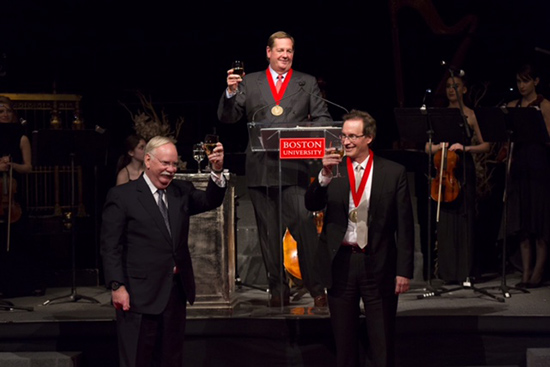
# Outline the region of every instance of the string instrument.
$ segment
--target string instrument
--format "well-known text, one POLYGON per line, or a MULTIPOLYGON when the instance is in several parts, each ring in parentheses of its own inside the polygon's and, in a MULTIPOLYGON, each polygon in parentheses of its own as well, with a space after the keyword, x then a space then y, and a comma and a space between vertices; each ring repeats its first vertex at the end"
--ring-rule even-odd
POLYGON ((456 200, 460 192, 460 184, 455 175, 455 170, 459 161, 459 157, 458 154, 447 149, 447 143, 443 143, 442 148, 434 156, 434 165, 437 171, 435 178, 431 181, 431 197, 433 200, 438 202, 437 215, 437 221, 439 220, 440 202, 448 203, 456 200))
MULTIPOLYGON (((292 279, 297 279, 301 281, 302 277, 299 264, 299 260, 297 252, 297 243, 292 236, 287 228, 284 235, 283 242, 284 267, 292 279)), ((320 234, 323 224, 324 213, 321 211, 315 211, 313 215, 317 230, 317 233, 320 234)))
MULTIPOLYGON (((389 2, 392 33, 392 38, 394 61, 395 82, 397 98, 399 107, 405 106, 405 88, 403 74, 403 62, 402 57, 400 33, 406 34, 408 30, 401 20, 402 13, 412 11, 418 14, 425 22, 434 38, 447 40, 451 37, 459 42, 455 48, 454 54, 450 61, 450 65, 458 66, 463 65, 473 40, 478 28, 479 20, 478 16, 472 14, 468 14, 457 20, 454 24, 449 26, 438 11, 433 0, 390 0, 389 2)), ((447 77, 443 77, 439 83, 435 92, 434 96, 445 96, 446 81, 447 77)))
POLYGON ((8 219, 9 217, 9 223, 15 223, 21 218, 22 212, 20 204, 15 200, 15 195, 17 192, 17 183, 15 179, 13 179, 13 173, 11 165, 9 172, 4 172, 0 181, 0 194, 1 200, 0 213, 0 217, 8 219))
POLYGON ((9 173, 3 172, 0 182, 0 193, 1 199, 0 214, 0 218, 4 218, 7 223, 7 243, 6 249, 9 253, 11 238, 11 224, 16 222, 22 217, 22 212, 20 204, 15 201, 14 194, 17 193, 17 185, 16 180, 13 179, 13 167, 10 165, 9 173))

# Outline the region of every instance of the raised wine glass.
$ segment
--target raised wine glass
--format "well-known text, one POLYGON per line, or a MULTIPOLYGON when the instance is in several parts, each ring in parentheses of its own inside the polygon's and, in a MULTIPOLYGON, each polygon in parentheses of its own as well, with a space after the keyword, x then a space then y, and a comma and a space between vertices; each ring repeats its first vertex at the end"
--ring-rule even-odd
POLYGON ((244 74, 244 62, 239 60, 234 60, 236 61, 233 61, 231 66, 233 70, 233 74, 236 74, 242 77, 244 74))
MULTIPOLYGON (((219 139, 218 135, 212 134, 207 134, 205 137, 203 145, 207 156, 211 154, 216 146, 219 140, 219 139)), ((211 170, 211 166, 209 163, 210 168, 211 170)))
MULTIPOLYGON (((343 142, 339 139, 335 140, 334 140, 329 143, 329 148, 332 148, 331 153, 334 154, 339 154, 341 158, 344 156, 345 150, 343 144, 343 142)), ((336 172, 334 176, 335 177, 341 177, 341 175, 339 171, 339 165, 336 165, 336 172)))
MULTIPOLYGON (((239 60, 235 60, 234 62, 233 60, 231 67, 233 70, 233 74, 239 75, 242 78, 244 75, 244 62, 239 60)), ((237 87, 237 92, 240 93, 241 93, 238 86, 237 87)))
POLYGON ((202 142, 193 145, 193 157, 198 163, 198 168, 197 173, 201 173, 201 163, 203 159, 204 161, 205 155, 205 150, 202 142))

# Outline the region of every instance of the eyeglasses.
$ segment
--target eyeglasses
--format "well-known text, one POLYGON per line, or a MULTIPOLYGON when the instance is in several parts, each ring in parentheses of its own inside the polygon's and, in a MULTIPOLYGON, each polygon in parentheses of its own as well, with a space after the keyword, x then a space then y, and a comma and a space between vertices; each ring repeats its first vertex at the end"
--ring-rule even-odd
POLYGON ((343 142, 346 138, 350 140, 349 141, 353 143, 359 139, 360 138, 366 136, 363 134, 364 135, 360 135, 350 134, 351 135, 340 134, 339 137, 343 142))
POLYGON ((148 153, 148 154, 156 159, 162 166, 167 167, 178 168, 178 163, 176 162, 170 162, 162 160, 159 160, 154 154, 150 153, 148 153))

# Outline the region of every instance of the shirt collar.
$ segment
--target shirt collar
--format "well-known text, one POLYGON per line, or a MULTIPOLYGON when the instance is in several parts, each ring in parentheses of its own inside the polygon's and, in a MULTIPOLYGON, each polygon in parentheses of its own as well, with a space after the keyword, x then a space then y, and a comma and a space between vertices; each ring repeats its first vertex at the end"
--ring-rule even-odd
POLYGON ((361 166, 363 170, 365 170, 368 162, 370 158, 371 159, 372 158, 370 154, 369 155, 362 163, 359 163, 355 161, 353 162, 353 166, 354 170, 358 168, 356 167, 359 165, 361 166))
POLYGON ((143 173, 143 178, 144 176, 145 181, 147 184, 153 195, 157 192, 158 188, 156 188, 150 179, 147 175, 148 174, 143 173))
MULTIPOLYGON (((271 66, 270 64, 268 68, 275 83, 276 83, 278 74, 271 66)), ((288 71, 280 75, 284 76, 283 77, 283 82, 284 80, 284 79, 288 73, 288 71)))

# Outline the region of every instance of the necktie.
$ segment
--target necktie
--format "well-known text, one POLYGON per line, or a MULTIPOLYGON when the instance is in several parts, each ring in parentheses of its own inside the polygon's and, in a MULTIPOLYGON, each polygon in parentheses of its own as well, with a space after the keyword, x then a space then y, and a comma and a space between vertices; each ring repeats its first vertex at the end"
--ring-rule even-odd
POLYGON ((167 207, 163 199, 164 194, 164 190, 159 189, 158 191, 157 189, 158 195, 158 205, 166 226, 171 236, 171 231, 169 221, 168 212, 167 207))
POLYGON ((277 78, 276 87, 276 91, 279 92, 282 85, 283 76, 282 75, 278 75, 277 78))
POLYGON ((357 191, 360 185, 360 183, 362 179, 363 170, 362 166, 358 164, 356 167, 355 172, 355 181, 356 191, 357 191))
MULTIPOLYGON (((365 197, 365 192, 364 192, 359 204, 357 215, 358 220, 357 223, 357 242, 360 247, 363 248, 367 245, 368 237, 368 230, 366 221, 368 216, 368 212, 367 201, 362 199, 365 197)), ((357 165, 355 170, 356 172, 356 191, 359 186, 362 179, 363 173, 363 168, 361 165, 357 165)))

